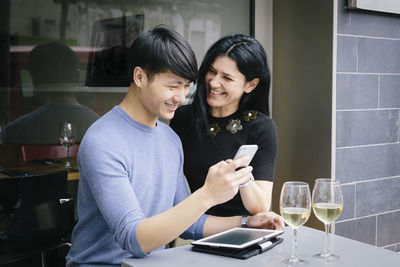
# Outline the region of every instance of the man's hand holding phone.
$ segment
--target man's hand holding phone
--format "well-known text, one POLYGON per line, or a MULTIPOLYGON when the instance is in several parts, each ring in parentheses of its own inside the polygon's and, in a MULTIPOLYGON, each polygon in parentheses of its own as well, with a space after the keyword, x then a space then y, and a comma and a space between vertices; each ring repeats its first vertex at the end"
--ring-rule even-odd
POLYGON ((212 206, 223 203, 233 198, 237 193, 239 189, 239 185, 245 183, 249 178, 251 174, 252 168, 250 165, 239 170, 236 170, 240 167, 245 165, 248 160, 250 159, 246 156, 233 160, 227 160, 221 161, 214 165, 209 168, 205 183, 201 189, 204 190, 211 205, 212 206))
POLYGON ((212 206, 225 202, 233 198, 238 193, 239 187, 254 179, 251 173, 253 167, 248 166, 257 150, 258 146, 256 145, 245 145, 240 147, 233 160, 228 160, 222 161, 210 167, 204 184, 202 188, 207 194, 212 206))

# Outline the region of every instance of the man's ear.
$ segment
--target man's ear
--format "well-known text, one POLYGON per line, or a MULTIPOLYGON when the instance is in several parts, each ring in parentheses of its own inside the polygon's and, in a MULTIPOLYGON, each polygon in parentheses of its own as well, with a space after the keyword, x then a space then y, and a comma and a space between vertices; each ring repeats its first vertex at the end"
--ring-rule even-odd
POLYGON ((138 66, 134 68, 133 73, 133 80, 137 87, 143 87, 146 83, 147 85, 147 75, 145 71, 145 70, 138 66))
POLYGON ((243 90, 247 93, 250 93, 252 90, 256 88, 260 81, 260 79, 258 78, 254 78, 254 79, 246 83, 245 88, 245 90, 243 90))

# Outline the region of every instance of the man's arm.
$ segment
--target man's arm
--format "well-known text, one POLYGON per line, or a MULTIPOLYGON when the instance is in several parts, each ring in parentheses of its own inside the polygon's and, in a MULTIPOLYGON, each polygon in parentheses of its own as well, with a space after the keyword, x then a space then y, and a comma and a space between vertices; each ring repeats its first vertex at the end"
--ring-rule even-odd
MULTIPOLYGON (((240 185, 249 179, 250 173, 253 167, 248 167, 235 171, 239 165, 241 167, 247 158, 243 157, 233 161, 222 161, 214 165, 210 168, 204 185, 187 198, 172 208, 164 212, 142 220, 139 224, 137 230, 137 238, 142 250, 147 253, 166 244, 177 237, 193 224, 197 219, 207 211, 210 207, 227 201, 237 194, 240 185)), ((236 222, 236 217, 230 220, 222 220, 223 228, 232 228, 236 222)))

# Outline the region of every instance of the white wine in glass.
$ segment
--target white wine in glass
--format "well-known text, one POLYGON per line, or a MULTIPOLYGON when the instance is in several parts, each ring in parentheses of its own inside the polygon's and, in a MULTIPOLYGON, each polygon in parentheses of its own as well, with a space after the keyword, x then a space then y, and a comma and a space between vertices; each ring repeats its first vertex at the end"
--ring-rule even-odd
POLYGON ((328 262, 336 261, 340 259, 340 257, 331 253, 328 249, 329 235, 329 228, 332 222, 334 222, 340 215, 342 211, 343 207, 343 197, 341 189, 341 185, 338 180, 326 179, 316 179, 314 187, 312 197, 313 204, 312 205, 314 213, 318 219, 324 223, 325 227, 325 244, 323 252, 318 254, 314 255, 315 258, 321 259, 328 262))
POLYGON ((308 263, 307 262, 295 256, 295 250, 297 246, 297 231, 298 227, 304 224, 308 219, 310 215, 311 211, 311 196, 309 186, 306 182, 300 182, 292 181, 290 182, 285 182, 282 188, 280 198, 280 212, 284 220, 293 230, 294 236, 293 240, 292 253, 290 258, 285 259, 281 262, 294 266, 304 265, 308 263))
POLYGON ((76 143, 77 132, 76 128, 74 124, 69 122, 65 122, 61 123, 59 131, 60 133, 59 142, 67 148, 67 156, 64 168, 71 168, 71 165, 69 161, 69 150, 72 145, 76 143))

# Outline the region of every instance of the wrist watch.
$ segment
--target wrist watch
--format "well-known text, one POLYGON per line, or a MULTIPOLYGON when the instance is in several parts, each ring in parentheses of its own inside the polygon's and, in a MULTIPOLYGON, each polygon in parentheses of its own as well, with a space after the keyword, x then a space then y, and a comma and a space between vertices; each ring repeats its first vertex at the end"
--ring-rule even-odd
POLYGON ((242 216, 241 219, 241 227, 245 228, 249 227, 247 225, 247 216, 242 216))

